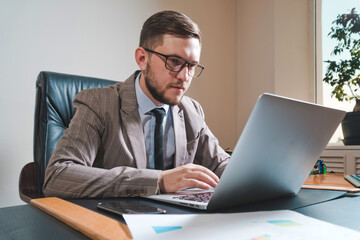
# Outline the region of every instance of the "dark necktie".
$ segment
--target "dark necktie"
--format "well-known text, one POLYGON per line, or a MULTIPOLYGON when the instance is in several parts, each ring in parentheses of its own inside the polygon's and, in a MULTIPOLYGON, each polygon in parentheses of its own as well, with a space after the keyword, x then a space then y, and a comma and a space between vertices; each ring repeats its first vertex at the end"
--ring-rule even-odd
POLYGON ((155 131, 154 138, 155 151, 154 152, 155 165, 155 169, 163 170, 164 168, 164 162, 163 151, 164 145, 163 147, 164 139, 163 141, 164 135, 163 127, 162 125, 164 118, 166 114, 165 110, 162 108, 156 108, 151 111, 155 115, 156 119, 155 131))

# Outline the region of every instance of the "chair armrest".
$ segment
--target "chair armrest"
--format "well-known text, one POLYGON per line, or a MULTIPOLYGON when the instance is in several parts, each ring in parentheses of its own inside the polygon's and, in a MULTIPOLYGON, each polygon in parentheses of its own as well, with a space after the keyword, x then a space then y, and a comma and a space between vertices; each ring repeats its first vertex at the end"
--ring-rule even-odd
POLYGON ((30 203, 30 200, 34 198, 39 198, 44 197, 44 195, 40 193, 40 192, 37 185, 37 177, 35 161, 27 164, 22 168, 19 179, 19 195, 22 200, 27 203, 30 203))

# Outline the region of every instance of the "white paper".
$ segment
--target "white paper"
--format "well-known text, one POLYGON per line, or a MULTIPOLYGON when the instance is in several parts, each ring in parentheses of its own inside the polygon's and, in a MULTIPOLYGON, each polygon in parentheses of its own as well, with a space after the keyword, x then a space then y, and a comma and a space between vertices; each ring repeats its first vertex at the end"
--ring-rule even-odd
POLYGON ((360 232, 308 217, 293 211, 287 210, 280 210, 278 211, 270 211, 239 213, 223 214, 181 214, 183 215, 171 214, 137 215, 124 214, 123 216, 131 232, 134 239, 201 239, 235 239, 258 240, 269 240, 316 239, 337 240, 341 239, 354 240, 360 240, 360 232))

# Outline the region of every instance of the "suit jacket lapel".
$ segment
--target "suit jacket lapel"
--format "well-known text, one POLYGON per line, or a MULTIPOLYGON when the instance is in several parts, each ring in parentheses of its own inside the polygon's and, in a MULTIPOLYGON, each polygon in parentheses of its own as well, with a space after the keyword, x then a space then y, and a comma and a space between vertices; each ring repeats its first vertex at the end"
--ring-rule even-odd
POLYGON ((183 111, 177 106, 173 106, 172 109, 173 116, 173 120, 175 139, 175 164, 174 162, 175 167, 177 167, 185 164, 185 155, 187 151, 186 136, 185 122, 184 120, 183 111))
POLYGON ((124 86, 119 91, 121 98, 120 113, 123 125, 125 129, 131 145, 134 157, 136 162, 137 168, 142 169, 146 168, 147 162, 143 131, 140 117, 137 106, 137 102, 135 90, 135 78, 139 72, 135 72, 131 77, 126 80, 124 86))

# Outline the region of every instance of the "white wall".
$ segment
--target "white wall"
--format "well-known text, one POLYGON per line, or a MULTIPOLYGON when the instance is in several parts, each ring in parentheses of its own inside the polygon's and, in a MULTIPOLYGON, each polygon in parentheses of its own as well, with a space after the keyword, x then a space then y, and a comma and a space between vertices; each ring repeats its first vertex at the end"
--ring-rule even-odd
POLYGON ((201 79, 195 79, 189 94, 203 104, 208 124, 224 147, 232 147, 236 139, 236 109, 236 71, 236 11, 236 0, 217 1, 213 0, 190 0, 176 1, 154 0, 61 0, 56 1, 38 0, 0 0, 0 9, 0 129, 0 207, 22 204, 18 196, 18 179, 21 168, 27 163, 33 161, 33 127, 35 92, 35 83, 38 73, 43 70, 97 77, 122 81, 138 68, 134 60, 134 51, 138 44, 140 30, 144 21, 155 12, 167 9, 182 11, 199 24, 204 36, 201 62, 207 67, 201 79))

